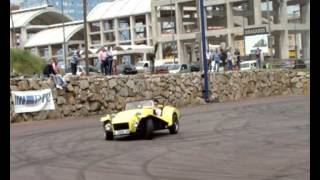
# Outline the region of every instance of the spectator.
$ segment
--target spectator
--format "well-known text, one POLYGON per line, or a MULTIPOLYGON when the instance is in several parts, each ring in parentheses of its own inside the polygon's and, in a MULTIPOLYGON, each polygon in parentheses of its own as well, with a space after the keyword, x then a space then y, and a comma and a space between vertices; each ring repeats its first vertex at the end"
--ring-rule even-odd
POLYGON ((234 54, 236 57, 236 65, 238 70, 240 70, 240 53, 239 49, 236 49, 234 53, 234 54))
POLYGON ((53 61, 51 59, 47 65, 46 63, 46 66, 44 68, 43 73, 45 77, 51 77, 49 76, 53 74, 54 76, 56 73, 54 70, 52 65, 53 61))
POLYGON ((226 51, 221 48, 220 50, 221 56, 222 65, 224 68, 225 70, 226 64, 227 55, 226 51))
POLYGON ((232 55, 230 51, 231 51, 231 49, 230 47, 227 51, 227 65, 228 71, 232 70, 232 55))
POLYGON ((107 52, 106 55, 107 68, 104 70, 106 71, 105 74, 108 75, 112 75, 112 70, 113 60, 113 56, 111 51, 111 47, 109 47, 107 52))
POLYGON ((46 66, 44 70, 44 74, 46 77, 50 77, 53 81, 56 87, 60 89, 63 89, 64 86, 65 88, 67 84, 60 74, 59 73, 59 69, 58 67, 56 58, 53 58, 49 61, 51 62, 47 65, 46 66))
POLYGON ((98 53, 98 59, 100 63, 100 67, 102 75, 105 71, 106 61, 107 53, 104 47, 101 47, 98 53))
POLYGON ((77 66, 81 58, 80 53, 80 48, 77 48, 77 49, 74 53, 71 60, 71 65, 72 75, 76 75, 77 70, 77 66))
POLYGON ((219 68, 221 60, 221 54, 218 50, 217 48, 216 51, 214 55, 214 63, 215 61, 214 66, 214 72, 219 72, 219 68))
POLYGON ((260 69, 261 69, 261 51, 258 47, 256 50, 255 56, 256 55, 257 68, 260 69))

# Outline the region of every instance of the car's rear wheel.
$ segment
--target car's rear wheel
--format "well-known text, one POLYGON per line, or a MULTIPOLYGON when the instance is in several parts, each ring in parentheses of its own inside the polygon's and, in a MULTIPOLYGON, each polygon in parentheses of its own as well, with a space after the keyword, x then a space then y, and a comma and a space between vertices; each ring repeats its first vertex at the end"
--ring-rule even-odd
POLYGON ((177 134, 179 130, 179 122, 178 118, 176 114, 173 114, 172 121, 173 119, 173 125, 169 127, 169 130, 170 134, 177 134))
POLYGON ((114 136, 113 137, 112 128, 111 131, 107 131, 106 129, 106 125, 109 124, 111 126, 112 126, 110 122, 106 123, 104 123, 103 126, 104 131, 105 133, 104 132, 105 138, 105 140, 113 140, 114 136))
POLYGON ((145 139, 150 140, 153 138, 153 134, 154 128, 153 120, 152 119, 148 119, 146 122, 145 131, 145 139))

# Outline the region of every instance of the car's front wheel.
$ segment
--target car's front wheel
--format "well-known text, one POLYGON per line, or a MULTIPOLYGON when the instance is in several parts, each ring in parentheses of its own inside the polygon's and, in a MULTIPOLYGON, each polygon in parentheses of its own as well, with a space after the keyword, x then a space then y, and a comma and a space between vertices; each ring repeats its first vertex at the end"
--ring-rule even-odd
POLYGON ((113 140, 113 133, 111 128, 112 126, 110 122, 106 123, 105 122, 103 126, 104 130, 105 140, 113 140), (110 126, 110 129, 108 130, 107 131, 106 126, 110 126))
POLYGON ((178 133, 179 129, 179 122, 178 118, 176 114, 173 114, 172 121, 173 119, 173 125, 169 127, 169 130, 170 134, 174 134, 178 133))
POLYGON ((153 120, 152 119, 148 119, 146 122, 145 131, 145 139, 150 140, 153 138, 153 134, 154 128, 153 120))

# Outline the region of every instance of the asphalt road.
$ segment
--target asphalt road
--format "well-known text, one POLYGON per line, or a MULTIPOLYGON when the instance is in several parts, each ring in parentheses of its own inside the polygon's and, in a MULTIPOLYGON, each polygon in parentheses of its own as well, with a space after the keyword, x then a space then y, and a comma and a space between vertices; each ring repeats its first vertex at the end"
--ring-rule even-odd
POLYGON ((152 141, 130 138, 125 138, 112 141, 104 141, 102 127, 97 116, 83 119, 74 119, 21 123, 11 125, 10 180, 119 180, 126 179, 130 180, 161 179, 188 180, 194 179, 217 180, 306 180, 310 178, 310 97, 274 97, 238 102, 219 103, 189 108, 183 108, 180 123, 180 133, 171 136, 167 131, 158 131, 152 141))

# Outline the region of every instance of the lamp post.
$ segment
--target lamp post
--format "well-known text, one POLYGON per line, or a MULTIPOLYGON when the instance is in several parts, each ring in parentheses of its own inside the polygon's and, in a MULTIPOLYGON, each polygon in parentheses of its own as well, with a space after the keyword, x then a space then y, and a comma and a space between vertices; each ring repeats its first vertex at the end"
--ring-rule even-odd
POLYGON ((243 22, 242 21, 243 25, 243 43, 244 47, 243 45, 244 54, 243 52, 244 56, 246 55, 246 51, 244 50, 246 50, 245 45, 245 21, 244 20, 246 16, 245 11, 246 9, 247 11, 247 4, 243 3, 241 6, 242 10, 243 22))
MULTIPOLYGON (((296 27, 297 21, 295 18, 294 29, 294 35, 295 39, 294 37, 295 41, 295 50, 296 58, 298 58, 297 42, 297 37, 296 39, 297 33, 297 28, 296 27)), ((296 13, 300 11, 299 10, 295 10, 294 12, 293 10, 294 18, 296 17, 296 13)))
POLYGON ((87 1, 85 0, 83 0, 83 11, 84 27, 84 31, 85 47, 85 63, 86 71, 86 75, 89 75, 88 66, 88 44, 87 29, 87 1))
POLYGON ((204 98, 207 103, 209 100, 209 93, 208 88, 209 90, 208 77, 208 64, 206 56, 206 43, 205 30, 206 32, 205 25, 204 7, 204 0, 200 0, 200 7, 201 25, 201 34, 202 52, 202 56, 204 67, 204 80, 205 90, 205 94, 204 98))
POLYGON ((63 46, 62 44, 63 52, 63 56, 65 67, 65 71, 67 68, 67 59, 66 54, 67 54, 66 50, 66 46, 65 31, 65 24, 64 9, 63 0, 61 0, 61 8, 62 14, 63 18, 62 16, 63 21, 62 25, 63 31, 63 46))

